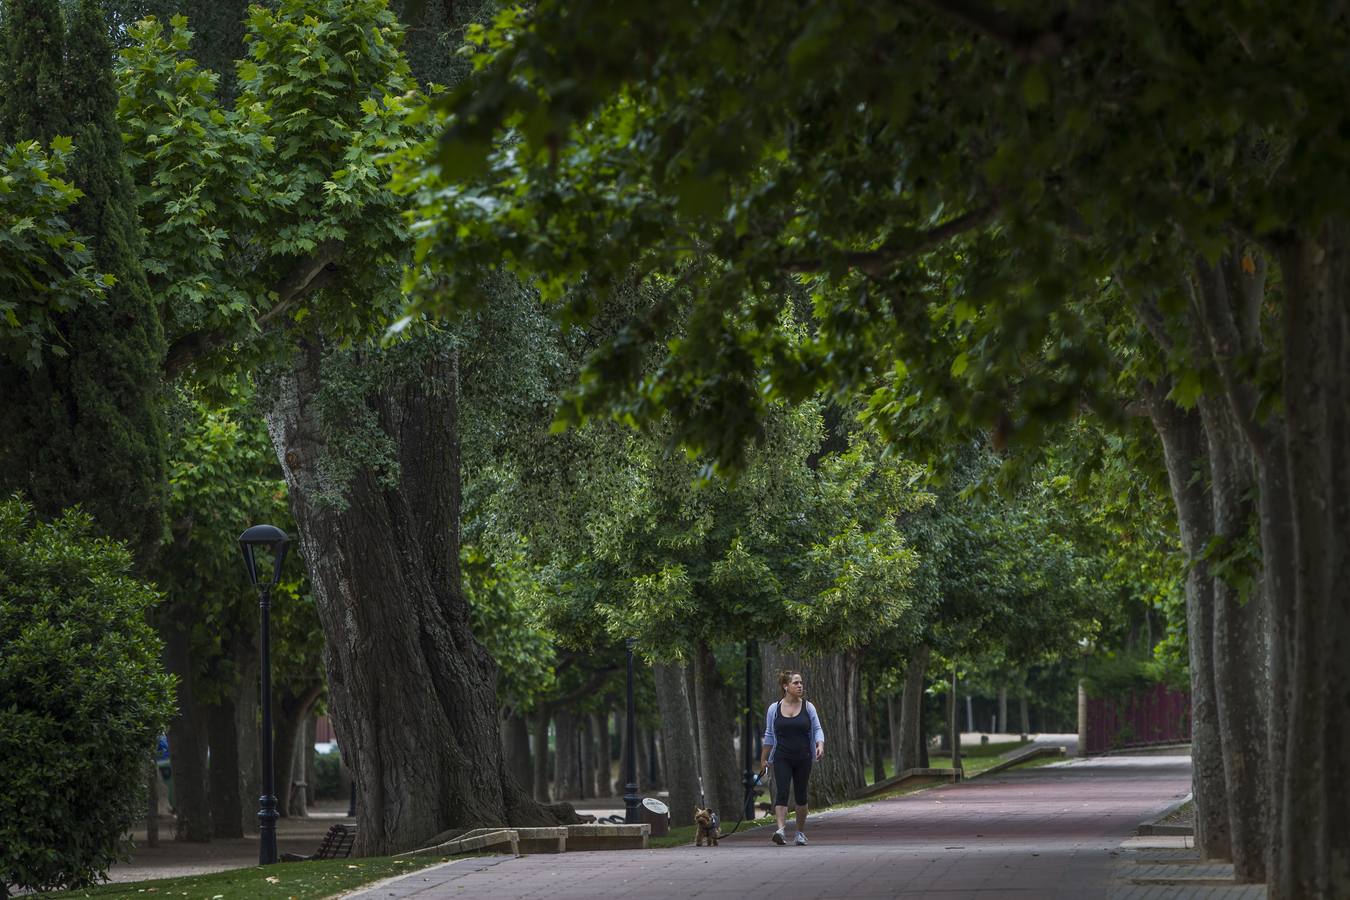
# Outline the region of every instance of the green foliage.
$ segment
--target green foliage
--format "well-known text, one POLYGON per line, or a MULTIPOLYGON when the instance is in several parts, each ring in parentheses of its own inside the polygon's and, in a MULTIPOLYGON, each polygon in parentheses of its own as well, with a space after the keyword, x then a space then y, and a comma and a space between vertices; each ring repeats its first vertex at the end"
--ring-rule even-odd
POLYGON ((57 136, 70 134, 65 112, 69 96, 65 91, 63 65, 66 42, 65 28, 62 18, 60 0, 6 0, 3 9, 3 67, 0 71, 0 141, 11 143, 26 139, 49 142, 57 136))
MULTIPOLYGON (((23 55, 7 89, 25 94, 40 92, 47 73, 57 66, 63 98, 50 109, 13 110, 5 126, 24 137, 46 137, 63 130, 75 138, 68 172, 83 194, 70 211, 72 228, 86 233, 95 266, 107 273, 103 303, 74 305, 53 317, 49 326, 61 335, 62 348, 18 376, 24 381, 15 401, 8 405, 0 425, 10 436, 4 460, 8 483, 22 488, 45 516, 79 502, 105 532, 128 543, 142 563, 151 559, 164 536, 162 424, 159 420, 159 371, 164 348, 158 317, 139 262, 141 243, 114 115, 116 96, 111 73, 111 48, 101 10, 93 0, 82 0, 70 8, 64 54, 45 61, 37 51, 57 53, 44 34, 23 55)), ((30 28, 57 27, 60 15, 45 17, 33 10, 34 22, 7 21, 13 39, 22 45, 30 28)))
POLYGON ((70 145, 69 139, 56 139, 50 153, 44 153, 36 142, 23 142, 0 149, 0 344, 8 364, 32 369, 40 366, 45 354, 60 357, 68 354, 68 348, 57 327, 63 316, 81 305, 100 302, 107 288, 107 279, 95 274, 91 249, 72 229, 68 214, 81 192, 64 178, 70 145))
POLYGON ((123 835, 143 810, 143 789, 151 748, 172 713, 173 682, 159 667, 160 644, 146 619, 157 598, 152 588, 129 577, 131 557, 119 544, 97 537, 89 517, 74 511, 49 524, 34 524, 31 507, 14 498, 0 505, 0 647, 0 756, 6 763, 0 770, 0 887, 42 889, 91 883, 123 854, 123 835))
MULTIPOLYGON (((169 510, 173 538, 165 549, 156 572, 157 582, 171 599, 191 604, 191 645, 195 695, 208 704, 233 691, 240 674, 235 669, 241 643, 247 655, 253 655, 257 628, 257 600, 244 577, 236 538, 250 524, 272 523, 293 534, 285 489, 261 416, 251 409, 246 397, 237 396, 232 407, 214 406, 184 388, 179 394, 173 410, 178 424, 170 439, 169 510)), ((273 597, 274 682, 281 688, 309 684, 322 677, 322 636, 301 561, 292 556, 273 597)))
POLYGON ((402 111, 412 86, 399 46, 400 28, 380 0, 308 2, 289 0, 274 7, 255 6, 250 10, 244 41, 248 57, 238 63, 238 92, 231 107, 222 106, 215 95, 218 76, 202 70, 188 54, 191 34, 180 16, 168 28, 150 18, 131 28, 132 43, 121 53, 119 113, 138 189, 142 221, 150 237, 147 263, 171 339, 170 368, 196 365, 204 374, 219 376, 249 363, 278 357, 300 339, 322 337, 350 342, 372 334, 394 303, 392 271, 406 235, 376 156, 408 142, 402 111))

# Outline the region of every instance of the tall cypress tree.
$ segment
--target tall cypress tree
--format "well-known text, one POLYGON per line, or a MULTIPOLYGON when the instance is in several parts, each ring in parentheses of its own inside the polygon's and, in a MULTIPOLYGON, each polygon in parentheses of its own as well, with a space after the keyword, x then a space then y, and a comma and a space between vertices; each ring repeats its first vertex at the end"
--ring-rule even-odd
POLYGON ((98 269, 117 279, 101 303, 75 308, 61 321, 61 339, 37 369, 4 371, 3 380, 18 387, 0 418, 0 490, 24 490, 42 514, 53 515, 76 502, 92 515, 103 532, 127 542, 142 564, 151 560, 164 532, 165 471, 160 370, 165 347, 157 311, 140 262, 141 240, 114 113, 117 97, 112 72, 112 46, 101 8, 95 0, 82 0, 73 8, 63 42, 59 0, 13 0, 6 4, 7 44, 2 133, 11 138, 48 140, 56 134, 70 134, 76 145, 69 177, 85 194, 71 215, 74 230, 87 236, 98 269))

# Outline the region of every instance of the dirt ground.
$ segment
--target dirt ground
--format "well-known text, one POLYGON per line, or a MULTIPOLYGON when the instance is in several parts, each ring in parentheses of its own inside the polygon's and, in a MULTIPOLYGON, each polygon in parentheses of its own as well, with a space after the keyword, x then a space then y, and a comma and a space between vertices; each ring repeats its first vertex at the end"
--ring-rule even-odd
MULTIPOLYGON (((172 816, 161 816, 159 827, 160 839, 158 847, 147 847, 145 826, 133 833, 134 848, 131 862, 118 864, 109 873, 112 882, 127 882, 199 874, 258 865, 259 839, 254 835, 239 839, 217 839, 205 844, 173 840, 175 821, 172 816)), ((329 827, 335 823, 355 823, 355 819, 346 816, 347 804, 312 806, 308 818, 279 818, 277 828, 278 853, 313 854, 329 827)))

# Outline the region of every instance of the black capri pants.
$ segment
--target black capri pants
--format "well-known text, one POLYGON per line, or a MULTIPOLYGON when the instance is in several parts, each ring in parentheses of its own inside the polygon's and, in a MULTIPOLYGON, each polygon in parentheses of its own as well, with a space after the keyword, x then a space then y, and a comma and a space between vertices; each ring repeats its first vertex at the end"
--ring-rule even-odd
POLYGON ((808 781, 813 762, 809 755, 803 758, 787 758, 781 754, 775 754, 774 762, 775 806, 787 806, 789 787, 790 783, 795 795, 796 805, 801 806, 807 805, 808 793, 808 781))

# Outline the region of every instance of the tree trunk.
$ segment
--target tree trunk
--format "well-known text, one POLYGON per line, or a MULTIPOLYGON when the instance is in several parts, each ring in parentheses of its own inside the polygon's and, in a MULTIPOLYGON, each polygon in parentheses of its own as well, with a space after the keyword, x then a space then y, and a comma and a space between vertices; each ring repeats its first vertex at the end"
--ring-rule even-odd
POLYGON ((239 757, 240 739, 237 717, 237 705, 234 697, 227 697, 208 708, 208 730, 210 749, 209 784, 213 835, 218 838, 235 839, 244 837, 243 823, 246 813, 256 814, 256 809, 249 809, 244 789, 244 781, 239 757))
POLYGON ((871 725, 871 758, 873 769, 873 782, 885 780, 885 774, 883 741, 881 723, 882 719, 881 712, 876 703, 874 683, 869 679, 867 691, 867 720, 871 725))
POLYGON ((590 799, 596 796, 596 787, 594 782, 595 764, 594 760, 595 744, 594 726, 591 714, 581 712, 578 716, 580 795, 582 799, 590 799))
POLYGON ((932 648, 926 644, 921 644, 911 652, 907 662, 905 680, 901 701, 899 750, 896 763, 897 774, 905 769, 918 767, 917 762, 919 755, 919 722, 923 715, 924 682, 932 648))
POLYGON ((1024 740, 1031 732, 1030 731, 1028 704, 1025 692, 1019 697, 1020 727, 1020 732, 1024 740))
POLYGON ((503 724, 503 747, 508 771, 520 786, 532 786, 532 773, 529 724, 524 714, 518 711, 513 711, 503 724))
POLYGON ((735 708, 729 700, 729 687, 722 678, 711 650, 705 643, 697 646, 691 665, 694 675, 694 704, 703 791, 707 802, 725 818, 732 817, 739 808, 743 794, 733 738, 736 726, 735 708))
POLYGON ((555 736, 555 753, 554 796, 560 800, 579 798, 581 793, 580 779, 579 736, 577 726, 577 717, 570 708, 559 708, 554 716, 555 736))
POLYGON ((594 780, 597 797, 612 796, 610 755, 609 720, 608 711, 601 713, 591 713, 592 731, 594 737, 593 770, 592 776, 594 780))
POLYGON ((551 715, 547 707, 541 706, 532 715, 532 730, 534 753, 531 783, 533 796, 536 801, 546 803, 550 798, 549 731, 551 715))
POLYGON ((898 774, 902 771, 901 767, 904 762, 904 750, 901 726, 901 708, 903 701, 903 685, 900 694, 893 694, 887 697, 887 712, 889 728, 889 745, 892 774, 898 774))
POLYGON ((1001 685, 998 689, 998 717, 996 725, 996 729, 998 733, 1009 733, 1010 729, 1008 725, 1007 714, 1007 690, 1006 685, 1001 685))
POLYGON ((1346 462, 1350 439, 1350 227, 1333 219, 1313 233, 1301 235, 1280 251, 1285 290, 1283 318, 1283 390, 1289 486, 1296 562, 1288 719, 1285 740, 1294 764, 1285 765, 1279 821, 1281 831, 1279 864, 1271 876, 1270 897, 1350 897, 1350 768, 1343 763, 1344 748, 1350 745, 1350 716, 1346 716, 1346 699, 1350 694, 1350 536, 1350 469, 1346 462))
POLYGON ((207 786, 207 733, 203 706, 195 700, 190 644, 192 609, 190 604, 175 600, 167 605, 164 625, 161 629, 166 670, 177 678, 177 714, 169 723, 170 753, 174 784, 174 799, 176 819, 175 840, 194 842, 209 842, 213 836, 207 786))
MULTIPOLYGON (((1238 883, 1264 883, 1267 842, 1267 807, 1269 799, 1268 740, 1265 717, 1268 708, 1266 688, 1267 651, 1261 622, 1264 593, 1258 583, 1251 585, 1245 598, 1236 580, 1245 574, 1239 566, 1234 576, 1213 578, 1213 649, 1215 696, 1226 788, 1235 879, 1238 883)), ((1199 405, 1206 433, 1211 479, 1213 534, 1223 543, 1221 551, 1234 554, 1249 537, 1248 530, 1254 518, 1253 498, 1255 477, 1248 447, 1228 403, 1203 397, 1199 405)))
POLYGON ((160 782, 159 769, 155 756, 151 755, 148 769, 146 801, 146 846, 150 848, 157 848, 159 844, 159 802, 160 782))
POLYGON ((323 683, 317 682, 310 685, 299 694, 278 691, 274 704, 275 726, 274 754, 274 769, 279 812, 284 818, 298 815, 293 806, 295 782, 302 780, 303 768, 302 758, 298 752, 304 733, 305 723, 323 691, 323 683))
POLYGON ((807 698, 815 706, 825 733, 825 758, 814 764, 810 779, 811 805, 830 805, 848 799, 865 785, 857 719, 858 667, 856 657, 848 654, 836 654, 808 659, 769 642, 762 645, 762 683, 765 696, 775 702, 782 695, 777 681, 777 672, 781 670, 800 671, 807 685, 807 698))
POLYGON ((314 768, 315 749, 317 726, 317 717, 312 711, 305 724, 303 739, 300 746, 302 778, 306 785, 304 801, 307 808, 314 805, 316 801, 316 774, 314 768))
POLYGON ((961 732, 958 720, 958 700, 957 691, 958 683, 956 669, 953 664, 950 677, 949 718, 951 765, 958 773, 962 770, 961 749, 961 732))
POLYGON ((335 483, 328 467, 328 429, 352 427, 352 423, 324 421, 321 409, 321 370, 369 366, 358 352, 328 355, 312 345, 299 351, 294 368, 278 377, 267 425, 288 485, 289 499, 324 633, 331 711, 359 789, 357 854, 386 855, 418 847, 428 838, 457 826, 556 824, 561 815, 526 798, 506 772, 498 729, 495 663, 472 634, 459 571, 459 470, 457 430, 457 353, 430 336, 378 353, 381 387, 368 389, 362 406, 388 439, 385 469, 358 468, 345 483, 335 483))
POLYGON ((693 714, 686 686, 686 675, 683 664, 656 664, 653 669, 656 686, 656 697, 664 731, 668 769, 666 777, 669 794, 669 805, 672 826, 693 824, 693 808, 700 798, 697 760, 698 752, 694 736, 693 714))
POLYGON ((1189 562, 1185 587, 1191 687, 1193 790, 1196 808, 1195 841, 1203 859, 1231 859, 1231 837, 1213 678, 1213 582, 1203 555, 1209 541, 1212 520, 1210 495, 1204 484, 1208 463, 1205 437, 1198 413, 1181 410, 1166 398, 1166 389, 1156 386, 1145 391, 1150 417, 1162 443, 1171 490, 1178 515, 1181 544, 1189 562))

